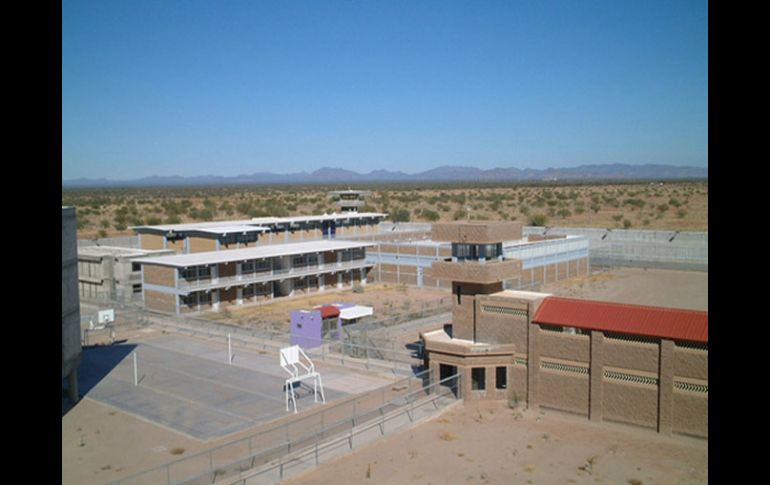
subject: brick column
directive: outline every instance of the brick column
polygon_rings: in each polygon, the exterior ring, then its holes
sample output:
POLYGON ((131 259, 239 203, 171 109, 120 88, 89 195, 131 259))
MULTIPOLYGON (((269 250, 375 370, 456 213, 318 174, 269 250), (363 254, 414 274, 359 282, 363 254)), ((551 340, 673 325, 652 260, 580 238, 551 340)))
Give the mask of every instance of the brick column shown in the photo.
POLYGON ((661 339, 660 345, 659 364, 658 422, 658 432, 663 434, 670 435, 672 431, 673 413, 673 383, 675 348, 673 340, 661 339))
POLYGON ((603 393, 603 344, 604 336, 602 331, 591 331, 590 342, 590 367, 589 390, 589 419, 593 421, 602 421, 603 393))
POLYGON ((540 357, 538 345, 538 334, 540 330, 539 325, 527 323, 528 331, 527 368, 527 409, 539 410, 539 404, 537 400, 537 390, 539 378, 539 359, 540 357))

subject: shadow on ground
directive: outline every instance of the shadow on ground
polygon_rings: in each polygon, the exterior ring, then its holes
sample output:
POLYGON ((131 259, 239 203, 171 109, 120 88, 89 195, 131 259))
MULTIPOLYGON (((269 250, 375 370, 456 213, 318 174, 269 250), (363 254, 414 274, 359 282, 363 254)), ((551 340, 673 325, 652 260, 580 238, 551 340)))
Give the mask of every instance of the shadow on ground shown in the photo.
MULTIPOLYGON (((135 350, 136 344, 117 343, 110 345, 85 346, 82 350, 80 366, 78 368, 78 376, 79 398, 85 397, 88 393, 122 361, 135 350)), ((62 388, 62 417, 74 406, 68 397, 68 390, 67 379, 64 378, 62 388)))

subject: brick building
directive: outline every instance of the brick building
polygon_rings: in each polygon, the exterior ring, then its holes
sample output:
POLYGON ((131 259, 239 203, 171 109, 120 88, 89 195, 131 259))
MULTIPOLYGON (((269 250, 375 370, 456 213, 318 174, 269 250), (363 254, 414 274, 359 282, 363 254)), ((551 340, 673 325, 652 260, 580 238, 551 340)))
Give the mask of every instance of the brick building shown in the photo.
POLYGON ((142 266, 142 295, 145 306, 149 309, 174 314, 211 310, 233 305, 239 305, 335 288, 350 287, 356 283, 365 284, 372 265, 365 260, 365 250, 372 243, 329 240, 318 240, 229 250, 136 259, 142 266))
POLYGON ((501 399, 524 402, 531 408, 544 407, 583 415, 592 420, 616 421, 655 429, 662 433, 677 433, 708 437, 708 312, 559 298, 543 293, 503 290, 499 275, 520 271, 517 260, 507 260, 500 254, 499 245, 511 229, 502 224, 457 224, 452 227, 434 226, 434 239, 452 239, 452 260, 434 267, 438 277, 451 279, 453 298, 453 320, 451 326, 423 334, 426 364, 442 379, 462 370, 462 394, 465 400, 501 399))

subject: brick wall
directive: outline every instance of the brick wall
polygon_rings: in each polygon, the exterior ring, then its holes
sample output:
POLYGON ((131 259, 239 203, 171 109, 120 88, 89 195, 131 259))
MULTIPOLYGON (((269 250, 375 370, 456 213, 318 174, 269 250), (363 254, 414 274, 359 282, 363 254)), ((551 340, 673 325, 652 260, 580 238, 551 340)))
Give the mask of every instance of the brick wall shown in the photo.
POLYGON ((540 331, 538 337, 538 342, 541 357, 550 357, 588 363, 590 360, 590 338, 586 335, 572 335, 567 333, 563 333, 548 331, 540 331))
POLYGON ((143 249, 147 249, 151 250, 156 249, 164 249, 164 237, 160 235, 150 234, 140 234, 140 247, 143 249))
POLYGON ((174 314, 176 311, 176 300, 177 296, 173 294, 163 293, 145 289, 144 292, 144 298, 145 306, 149 309, 166 313, 174 314))
POLYGON ((603 379, 603 408, 602 413, 603 419, 654 428, 657 424, 657 413, 658 391, 657 386, 651 386, 639 384, 625 383, 613 380, 603 379))
POLYGON ((652 344, 633 342, 628 342, 614 339, 604 338, 604 365, 626 369, 658 373, 658 358, 659 350, 657 344, 652 344))
POLYGON ((673 420, 672 427, 674 432, 687 434, 702 437, 708 437, 708 398, 707 394, 699 394, 675 390, 673 395, 674 399, 673 420))
MULTIPOLYGON (((216 240, 207 238, 197 237, 189 237, 189 252, 193 253, 211 251, 216 251, 216 240)), ((231 244, 230 249, 237 247, 235 244, 231 244)), ((222 249, 225 249, 224 245, 222 245, 222 249)))
POLYGON ((174 288, 175 286, 175 274, 178 270, 172 267, 160 266, 147 264, 143 264, 142 266, 144 282, 147 284, 152 284, 174 288))
POLYGON ((229 263, 222 263, 218 264, 218 271, 219 277, 230 277, 236 275, 236 263, 233 262, 229 263))
POLYGON ((674 354, 675 358, 674 363, 674 375, 678 377, 683 377, 708 380, 708 351, 695 349, 676 347, 674 354))
POLYGON ((552 408, 584 415, 588 415, 589 380, 587 375, 572 375, 556 371, 544 370, 540 369, 539 381, 538 400, 540 405, 552 408))

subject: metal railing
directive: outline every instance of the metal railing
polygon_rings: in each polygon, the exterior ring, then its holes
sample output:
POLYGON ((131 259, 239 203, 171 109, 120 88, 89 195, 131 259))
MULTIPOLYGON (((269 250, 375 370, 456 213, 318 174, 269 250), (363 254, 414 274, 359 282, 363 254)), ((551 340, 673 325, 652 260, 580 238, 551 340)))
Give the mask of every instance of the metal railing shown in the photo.
POLYGON ((297 453, 318 452, 332 440, 348 439, 352 450, 354 435, 379 425, 383 434, 385 423, 396 416, 407 414, 411 422, 414 418, 414 409, 432 402, 438 409, 437 399, 450 396, 453 401, 461 398, 461 373, 436 381, 431 369, 421 373, 358 396, 352 396, 332 405, 309 411, 287 422, 266 427, 253 435, 235 440, 189 456, 110 482, 113 485, 123 485, 140 483, 175 484, 195 484, 210 483, 228 476, 241 480, 245 471, 260 467, 267 467, 258 471, 257 475, 280 467, 282 476, 285 462, 297 459, 297 453))
POLYGON ((329 264, 314 266, 308 266, 279 269, 275 269, 268 271, 261 271, 238 275, 224 277, 189 280, 181 278, 178 283, 178 288, 191 289, 199 289, 220 286, 225 286, 229 284, 238 283, 248 284, 255 283, 268 282, 286 276, 295 277, 313 275, 333 271, 343 271, 353 269, 359 269, 373 264, 367 262, 363 259, 348 262, 329 264))

